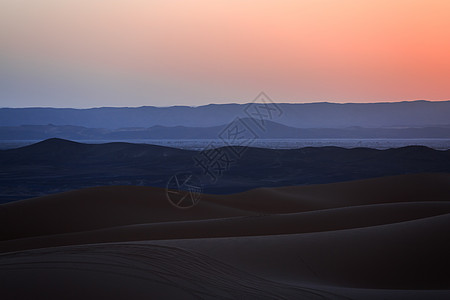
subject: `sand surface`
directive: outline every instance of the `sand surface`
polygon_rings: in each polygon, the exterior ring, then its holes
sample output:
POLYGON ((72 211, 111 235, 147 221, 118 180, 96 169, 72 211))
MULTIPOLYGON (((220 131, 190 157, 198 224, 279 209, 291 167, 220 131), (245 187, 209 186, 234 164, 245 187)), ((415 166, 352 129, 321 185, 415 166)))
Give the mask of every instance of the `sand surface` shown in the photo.
POLYGON ((0 290, 2 299, 450 299, 450 174, 414 174, 321 185, 257 189, 233 195, 203 195, 199 204, 188 210, 175 209, 167 200, 164 189, 145 187, 121 186, 91 188, 24 200, 0 205, 0 290))

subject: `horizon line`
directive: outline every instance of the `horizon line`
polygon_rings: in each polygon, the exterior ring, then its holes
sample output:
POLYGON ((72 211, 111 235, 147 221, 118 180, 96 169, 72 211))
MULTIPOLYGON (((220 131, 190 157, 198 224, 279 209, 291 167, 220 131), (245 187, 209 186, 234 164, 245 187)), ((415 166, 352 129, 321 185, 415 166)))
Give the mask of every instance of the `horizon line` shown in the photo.
MULTIPOLYGON (((166 108, 181 107, 196 108, 214 105, 247 105, 253 103, 265 104, 262 102, 245 102, 243 103, 231 102, 229 103, 211 103, 199 105, 176 105, 162 106, 152 105, 130 106, 105 106, 83 107, 66 107, 44 106, 34 106, 12 107, 0 107, 0 109, 65 109, 86 110, 91 109, 114 108, 127 108, 131 109, 136 108, 144 108, 148 107, 159 108, 166 108)), ((270 102, 278 105, 297 105, 320 104, 335 104, 339 105, 356 104, 390 104, 401 103, 424 102, 450 102, 450 99, 444 100, 430 100, 418 99, 416 100, 407 100, 391 101, 369 102, 331 102, 327 101, 315 102, 278 102, 274 101, 270 102)))

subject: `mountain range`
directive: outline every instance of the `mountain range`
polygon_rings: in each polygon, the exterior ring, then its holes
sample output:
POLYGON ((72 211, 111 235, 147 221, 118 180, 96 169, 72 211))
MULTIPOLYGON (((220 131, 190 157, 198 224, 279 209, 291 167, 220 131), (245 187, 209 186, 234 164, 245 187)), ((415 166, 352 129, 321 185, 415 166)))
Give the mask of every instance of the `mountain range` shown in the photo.
MULTIPOLYGON (((89 128, 81 126, 65 125, 55 125, 51 124, 43 125, 0 126, 0 140, 42 140, 52 138, 58 138, 74 140, 124 140, 147 139, 218 139, 222 137, 224 132, 234 123, 232 123, 219 126, 205 127, 197 127, 175 126, 170 127, 157 125, 146 128, 123 128, 117 129, 89 128)), ((238 121, 246 124, 248 129, 254 138, 263 139, 294 138, 298 139, 307 138, 417 138, 450 138, 450 126, 442 126, 410 128, 364 128, 360 127, 336 128, 296 128, 265 120, 263 129, 256 126, 252 119, 247 118, 243 118, 238 121)))
POLYGON ((224 104, 213 104, 195 107, 183 106, 159 107, 150 106, 140 107, 108 107, 84 109, 62 108, 0 108, 0 126, 43 125, 67 125, 94 128, 116 129, 133 127, 148 128, 154 126, 214 127, 229 123, 237 117, 244 118, 257 118, 263 114, 266 120, 297 128, 345 128, 355 126, 368 128, 391 127, 437 127, 449 125, 450 107, 450 101, 407 101, 387 103, 350 103, 346 104, 328 103, 306 103, 296 104, 282 103, 276 104, 272 103, 224 104))

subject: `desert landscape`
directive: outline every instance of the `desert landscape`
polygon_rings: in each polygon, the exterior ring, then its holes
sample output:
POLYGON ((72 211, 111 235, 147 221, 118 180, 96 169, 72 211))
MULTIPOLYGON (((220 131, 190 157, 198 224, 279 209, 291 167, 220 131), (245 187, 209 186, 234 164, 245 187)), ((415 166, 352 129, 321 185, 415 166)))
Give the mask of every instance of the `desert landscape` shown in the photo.
POLYGON ((420 145, 384 149, 328 147, 309 147, 286 149, 253 147, 252 144, 192 150, 131 142, 83 143, 57 138, 51 138, 27 146, 0 150, 0 290, 5 299, 149 299, 447 299, 450 293, 449 253, 450 203, 450 149, 439 150, 420 145), (215 158, 204 165, 202 158, 215 158))
POLYGON ((28 299, 37 295, 43 299, 87 299, 98 298, 121 299, 127 296, 134 298, 222 299, 447 299, 449 294, 449 272, 450 178, 448 174, 429 173, 388 177, 329 184, 256 189, 229 195, 203 195, 198 205, 185 212, 170 205, 162 188, 119 186, 90 188, 13 202, 0 206, 3 233, 0 245, 1 291, 6 297, 28 299), (27 281, 27 289, 21 288, 22 283, 27 281))
POLYGON ((0 0, 0 300, 31 300, 240 299, 450 300, 450 27, 450 0, 244 0, 185 0, 181 1, 103 0, 0 0))

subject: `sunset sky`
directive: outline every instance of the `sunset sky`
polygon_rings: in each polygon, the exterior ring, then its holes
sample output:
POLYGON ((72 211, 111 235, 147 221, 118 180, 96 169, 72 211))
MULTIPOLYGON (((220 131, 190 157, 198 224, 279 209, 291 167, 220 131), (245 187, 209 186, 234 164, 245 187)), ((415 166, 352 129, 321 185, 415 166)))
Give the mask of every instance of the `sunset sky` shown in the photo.
POLYGON ((449 100, 450 94, 450 0, 440 0, 203 0, 0 0, 0 107, 49 106, 64 107, 201 105, 211 103, 249 102, 262 90, 278 102, 367 102, 413 100, 449 100))

